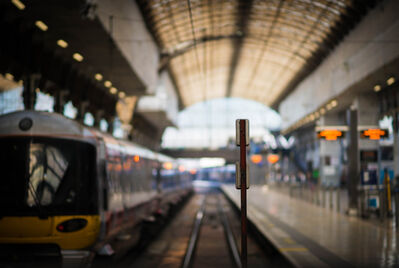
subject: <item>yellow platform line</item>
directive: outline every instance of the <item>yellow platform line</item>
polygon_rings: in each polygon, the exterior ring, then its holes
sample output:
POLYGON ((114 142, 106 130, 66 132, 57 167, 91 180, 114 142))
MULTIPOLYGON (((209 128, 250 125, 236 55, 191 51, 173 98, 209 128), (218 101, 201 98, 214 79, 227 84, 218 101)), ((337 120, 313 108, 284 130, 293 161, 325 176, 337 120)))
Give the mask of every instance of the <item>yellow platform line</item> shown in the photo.
POLYGON ((286 252, 303 252, 308 251, 308 249, 303 247, 290 247, 286 248, 279 248, 279 251, 286 252))

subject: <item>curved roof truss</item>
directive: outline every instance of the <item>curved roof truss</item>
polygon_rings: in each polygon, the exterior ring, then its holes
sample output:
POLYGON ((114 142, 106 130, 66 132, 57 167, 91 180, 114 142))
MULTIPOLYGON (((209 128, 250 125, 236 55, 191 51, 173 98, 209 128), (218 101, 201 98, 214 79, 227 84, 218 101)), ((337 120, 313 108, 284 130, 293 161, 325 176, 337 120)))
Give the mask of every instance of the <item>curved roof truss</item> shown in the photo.
POLYGON ((201 101, 221 97, 237 97, 253 99, 274 107, 305 77, 314 70, 327 54, 340 42, 343 37, 379 0, 222 0, 215 1, 204 0, 137 0, 145 19, 161 50, 162 59, 160 68, 168 68, 173 76, 184 106, 188 106, 201 101))

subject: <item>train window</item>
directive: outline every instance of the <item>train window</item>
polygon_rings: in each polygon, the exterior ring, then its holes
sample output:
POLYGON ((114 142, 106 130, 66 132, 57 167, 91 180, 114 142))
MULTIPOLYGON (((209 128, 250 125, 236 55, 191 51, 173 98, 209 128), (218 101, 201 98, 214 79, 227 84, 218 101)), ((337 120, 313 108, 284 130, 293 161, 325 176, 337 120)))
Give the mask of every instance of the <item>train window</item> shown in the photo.
POLYGON ((36 137, 20 137, 16 138, 0 138, 0 145, 0 169, 2 173, 0 181, 0 210, 2 215, 36 215, 40 214, 51 215, 85 213, 93 213, 97 211, 97 193, 92 189, 96 189, 95 170, 95 147, 87 143, 71 140, 36 137))
MULTIPOLYGON (((68 166, 69 162, 57 148, 40 143, 31 143, 29 147, 29 167, 28 190, 27 204, 31 207, 35 205, 37 201, 42 205, 48 205, 52 203, 57 190, 68 166)), ((73 194, 72 192, 72 196, 66 199, 67 202, 72 202, 73 194)))

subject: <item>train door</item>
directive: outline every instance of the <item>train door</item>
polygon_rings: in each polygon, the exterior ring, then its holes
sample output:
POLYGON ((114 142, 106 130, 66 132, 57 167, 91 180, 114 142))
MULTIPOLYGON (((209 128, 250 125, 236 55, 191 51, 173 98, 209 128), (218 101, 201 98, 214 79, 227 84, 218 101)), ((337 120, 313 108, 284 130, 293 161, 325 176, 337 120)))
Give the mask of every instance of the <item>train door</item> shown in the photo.
POLYGON ((105 144, 102 138, 98 138, 98 146, 97 148, 98 152, 97 157, 98 157, 97 161, 98 165, 97 166, 97 170, 98 190, 99 194, 98 196, 100 219, 101 223, 100 232, 100 239, 104 239, 106 235, 107 231, 106 224, 106 213, 108 210, 108 199, 109 190, 107 178, 107 172, 106 151, 105 144))

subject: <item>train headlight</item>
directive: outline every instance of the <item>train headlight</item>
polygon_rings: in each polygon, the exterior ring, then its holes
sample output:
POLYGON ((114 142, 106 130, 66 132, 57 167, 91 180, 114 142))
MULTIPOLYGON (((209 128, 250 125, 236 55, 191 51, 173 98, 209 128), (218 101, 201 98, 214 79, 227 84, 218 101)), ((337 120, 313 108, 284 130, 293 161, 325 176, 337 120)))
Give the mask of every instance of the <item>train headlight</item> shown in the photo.
POLYGON ((63 222, 57 225, 56 229, 60 232, 72 232, 80 230, 84 228, 87 224, 87 220, 85 219, 78 218, 76 219, 71 219, 63 222))

